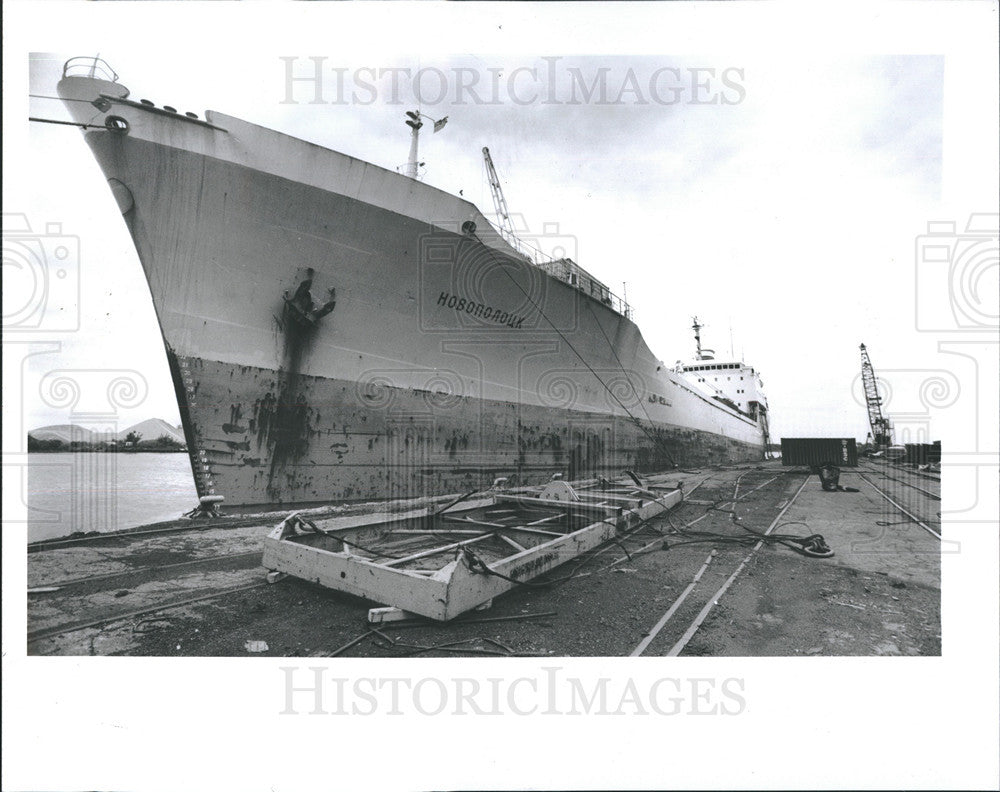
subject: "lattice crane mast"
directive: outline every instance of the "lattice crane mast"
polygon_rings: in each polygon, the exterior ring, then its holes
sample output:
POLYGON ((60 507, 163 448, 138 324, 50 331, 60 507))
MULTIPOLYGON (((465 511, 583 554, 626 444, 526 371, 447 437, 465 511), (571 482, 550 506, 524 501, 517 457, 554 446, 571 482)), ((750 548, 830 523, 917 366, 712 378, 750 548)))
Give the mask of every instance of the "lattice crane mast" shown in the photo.
POLYGON ((482 151, 496 214, 498 226, 502 236, 511 244, 517 246, 519 241, 515 233, 506 201, 503 194, 499 179, 488 148, 484 147, 482 151))
POLYGON ((891 427, 888 419, 882 415, 881 406, 882 400, 878 393, 876 376, 865 346, 862 342, 860 346, 862 365, 862 378, 871 431, 872 443, 879 448, 886 448, 891 445, 891 427))

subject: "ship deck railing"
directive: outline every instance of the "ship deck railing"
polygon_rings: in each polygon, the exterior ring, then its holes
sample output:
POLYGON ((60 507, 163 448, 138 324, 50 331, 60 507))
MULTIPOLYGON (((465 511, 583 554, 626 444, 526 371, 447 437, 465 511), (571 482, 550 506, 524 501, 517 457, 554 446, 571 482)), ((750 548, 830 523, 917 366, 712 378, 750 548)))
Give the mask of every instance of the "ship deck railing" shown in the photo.
POLYGON ((565 258, 557 258, 526 242, 519 237, 491 221, 491 224, 504 240, 533 264, 551 276, 575 288, 595 300, 605 305, 631 321, 635 321, 634 309, 630 304, 584 270, 565 258))
POLYGON ((98 57, 88 56, 77 56, 66 61, 63 70, 63 77, 74 76, 81 76, 102 79, 111 82, 118 82, 119 76, 106 61, 98 57))
POLYGON ((557 259, 547 256, 534 262, 538 267, 552 276, 572 286, 598 302, 603 304, 634 322, 634 310, 624 299, 611 291, 608 287, 570 260, 564 259, 557 259))

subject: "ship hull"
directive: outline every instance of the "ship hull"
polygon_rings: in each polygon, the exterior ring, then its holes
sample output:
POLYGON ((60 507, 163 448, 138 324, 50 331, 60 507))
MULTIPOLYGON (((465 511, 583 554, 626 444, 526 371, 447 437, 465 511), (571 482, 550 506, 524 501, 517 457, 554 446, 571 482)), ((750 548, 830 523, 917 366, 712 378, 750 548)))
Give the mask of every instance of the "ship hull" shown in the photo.
MULTIPOLYGON (((760 424, 698 392, 655 359, 632 320, 518 257, 473 205, 414 180, 218 113, 198 123, 118 99, 111 110, 128 128, 84 133, 111 186, 146 274, 172 371, 199 495, 223 495, 226 505, 301 504, 357 499, 433 495, 487 486, 499 475, 534 484, 558 472, 574 478, 685 465, 760 459, 764 450, 760 424)), ((98 81, 67 77, 59 92, 70 100, 108 91, 98 81)), ((72 100, 69 109, 89 119, 94 107, 72 100)))
POLYGON ((511 484, 544 482, 557 472, 571 479, 616 476, 626 469, 642 472, 663 471, 681 459, 684 464, 731 463, 760 458, 761 447, 714 433, 668 424, 641 428, 626 417, 547 406, 439 394, 424 388, 401 388, 381 383, 368 386, 353 380, 307 376, 297 377, 294 400, 277 401, 283 385, 283 372, 202 359, 170 357, 180 390, 195 394, 180 401, 185 407, 192 458, 201 490, 223 492, 229 504, 308 504, 378 498, 410 498, 487 488, 499 477, 507 477, 511 484))

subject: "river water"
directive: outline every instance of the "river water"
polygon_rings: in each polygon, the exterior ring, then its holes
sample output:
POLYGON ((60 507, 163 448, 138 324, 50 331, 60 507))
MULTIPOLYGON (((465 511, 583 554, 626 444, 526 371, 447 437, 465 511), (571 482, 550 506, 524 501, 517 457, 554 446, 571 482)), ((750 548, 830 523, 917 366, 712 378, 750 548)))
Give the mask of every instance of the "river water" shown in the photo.
POLYGON ((76 531, 111 531, 176 518, 195 507, 198 501, 188 455, 184 453, 36 453, 28 455, 27 488, 28 522, 28 540, 33 541, 67 535, 76 531))

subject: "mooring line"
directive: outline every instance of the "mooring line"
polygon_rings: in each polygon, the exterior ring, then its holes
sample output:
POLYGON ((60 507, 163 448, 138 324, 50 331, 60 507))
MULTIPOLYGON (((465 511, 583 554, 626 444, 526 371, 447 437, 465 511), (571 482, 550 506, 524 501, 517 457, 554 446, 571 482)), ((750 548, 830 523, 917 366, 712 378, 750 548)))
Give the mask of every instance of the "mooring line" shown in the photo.
MULTIPOLYGON (((713 607, 725 593, 753 556, 764 543, 763 539, 757 542, 730 577, 726 581, 710 598, 681 638, 673 646, 666 655, 672 657, 679 655, 697 631, 713 607)), ((804 488, 810 477, 806 476, 797 491, 780 511, 766 530, 763 535, 768 536, 775 528, 785 513, 795 501, 804 488)))
MULTIPOLYGON (((733 503, 746 497, 779 478, 779 476, 775 476, 760 485, 738 497, 734 496, 732 500, 716 502, 719 503, 733 503)), ((656 545, 662 543, 663 538, 661 537, 631 552, 637 556, 656 545)), ((684 524, 683 529, 686 529, 706 518, 711 515, 711 510, 707 510, 703 515, 688 523, 684 524)), ((626 557, 618 559, 610 565, 600 568, 597 572, 602 572, 613 567, 622 562, 630 559, 626 557)), ((678 509, 685 504, 683 500, 677 506, 678 509)), ((738 481, 737 486, 736 492, 738 492, 738 481)), ((666 510, 663 514, 667 514, 666 510)))

